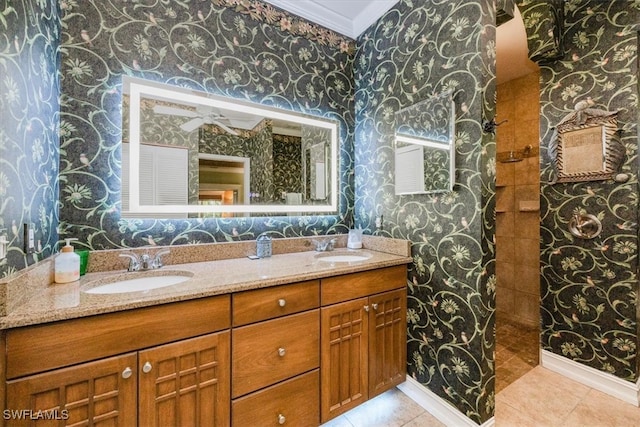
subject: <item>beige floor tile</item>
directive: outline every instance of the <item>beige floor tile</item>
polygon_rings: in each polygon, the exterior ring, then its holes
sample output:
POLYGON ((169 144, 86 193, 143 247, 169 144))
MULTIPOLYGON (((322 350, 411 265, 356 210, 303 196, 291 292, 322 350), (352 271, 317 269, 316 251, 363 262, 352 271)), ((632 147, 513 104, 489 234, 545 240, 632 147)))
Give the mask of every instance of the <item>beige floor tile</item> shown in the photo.
POLYGON ((597 390, 591 390, 587 395, 576 407, 563 422, 563 426, 574 427, 619 427, 636 426, 640 425, 640 408, 634 406, 630 404, 614 398, 597 390))
POLYGON ((370 400, 344 415, 351 424, 355 426, 378 427, 400 427, 413 420, 426 412, 421 406, 397 389, 393 389, 371 400, 370 400))
POLYGON ((403 427, 446 427, 446 425, 442 423, 429 413, 425 412, 425 413, 421 415, 404 425, 403 427))
POLYGON ((326 423, 321 425, 321 427, 354 427, 348 420, 345 415, 341 415, 341 416, 335 418, 331 420, 326 423))
POLYGON ((495 427, 542 427, 534 421, 522 415, 520 411, 502 402, 496 402, 495 419, 495 427))
POLYGON ((525 417, 529 418, 539 425, 553 425, 557 424, 570 413, 587 394, 590 388, 538 366, 500 392, 496 397, 496 403, 506 404, 518 411, 525 417), (553 393, 548 392, 553 389, 553 393))

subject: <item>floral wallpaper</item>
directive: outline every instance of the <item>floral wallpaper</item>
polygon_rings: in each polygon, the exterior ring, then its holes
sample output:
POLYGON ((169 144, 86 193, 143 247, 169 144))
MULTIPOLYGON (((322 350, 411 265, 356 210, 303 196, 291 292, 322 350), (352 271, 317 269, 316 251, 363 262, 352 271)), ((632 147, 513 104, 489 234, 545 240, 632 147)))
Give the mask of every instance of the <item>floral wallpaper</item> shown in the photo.
POLYGON ((253 137, 248 139, 248 152, 252 153, 252 164, 250 181, 253 194, 252 203, 267 204, 273 202, 274 198, 273 165, 273 139, 272 124, 267 124, 263 129, 256 133, 253 137))
POLYGON ((329 129, 322 128, 311 126, 302 126, 301 133, 301 149, 303 154, 302 161, 302 171, 304 183, 303 195, 305 204, 326 203, 328 193, 326 191, 332 184, 327 182, 330 175, 330 164, 326 161, 329 148, 328 142, 331 138, 329 129), (318 188, 323 186, 317 186, 317 181, 318 173, 324 175, 327 184, 323 187, 325 192, 321 194, 317 193, 318 188), (324 168, 323 172, 320 171, 324 168))
POLYGON ((265 231, 276 237, 346 232, 352 220, 353 188, 353 57, 351 53, 353 43, 260 2, 226 0, 173 2, 67 1, 62 2, 61 114, 60 237, 79 237, 80 245, 94 250, 155 244, 163 245, 251 239, 265 231), (324 216, 171 220, 120 219, 120 144, 122 137, 121 78, 126 75, 186 87, 337 120, 340 128, 340 207, 337 216, 324 216))
POLYGON ((530 60, 542 63, 551 61, 562 58, 564 52, 563 48, 564 10, 565 0, 521 0, 517 2, 527 33, 527 41, 530 60))
POLYGON ((59 80, 60 10, 57 1, 45 0, 0 0, 0 236, 5 236, 9 243, 7 256, 0 261, 0 276, 5 277, 41 259, 49 257, 54 251, 58 238, 57 229, 58 219, 59 107, 59 80), (26 222, 32 226, 35 234, 35 253, 27 254, 24 250, 23 226, 26 222))
POLYGON ((541 344, 543 349, 632 382, 637 381, 639 375, 637 310, 638 304, 638 156, 638 74, 637 61, 638 35, 636 26, 640 19, 640 2, 623 0, 604 2, 589 0, 572 0, 565 3, 564 41, 566 53, 561 59, 541 67, 541 295, 541 344), (554 128, 581 101, 588 101, 595 108, 618 112, 621 140, 626 148, 626 158, 620 170, 632 176, 627 183, 618 183, 613 180, 558 184, 551 184, 553 177, 553 163, 547 153, 554 128), (589 240, 575 238, 568 232, 568 221, 574 213, 589 213, 599 217, 604 230, 599 237, 589 240))
POLYGON ((276 198, 281 197, 283 193, 302 193, 302 159, 301 138, 296 136, 273 134, 273 146, 274 168, 273 168, 275 192, 276 198))
POLYGON ((411 240, 413 263, 409 270, 408 293, 408 374, 480 425, 494 414, 494 338, 495 274, 493 238, 494 224, 495 139, 482 134, 481 124, 484 114, 490 117, 495 101, 495 11, 492 2, 460 0, 403 0, 358 38, 355 62, 355 90, 356 126, 355 135, 356 223, 369 233, 411 240), (456 109, 455 143, 457 176, 455 191, 433 195, 395 196, 393 176, 395 112, 448 90, 452 91, 456 109))

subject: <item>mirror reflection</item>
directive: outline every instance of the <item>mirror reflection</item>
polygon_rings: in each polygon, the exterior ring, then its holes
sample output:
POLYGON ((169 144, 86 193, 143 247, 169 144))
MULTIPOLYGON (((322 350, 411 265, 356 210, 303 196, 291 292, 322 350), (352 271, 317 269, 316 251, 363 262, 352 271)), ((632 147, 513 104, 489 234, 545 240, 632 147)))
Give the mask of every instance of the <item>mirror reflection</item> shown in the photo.
POLYGON ((337 211, 337 122, 177 87, 127 77, 124 85, 122 164, 122 216, 156 216, 161 212, 163 217, 212 216, 232 216, 268 213, 320 213, 337 211))
POLYGON ((450 90, 397 112, 395 116, 395 183, 396 195, 411 194, 425 194, 452 191, 455 179, 455 147, 454 143, 455 109, 450 90))

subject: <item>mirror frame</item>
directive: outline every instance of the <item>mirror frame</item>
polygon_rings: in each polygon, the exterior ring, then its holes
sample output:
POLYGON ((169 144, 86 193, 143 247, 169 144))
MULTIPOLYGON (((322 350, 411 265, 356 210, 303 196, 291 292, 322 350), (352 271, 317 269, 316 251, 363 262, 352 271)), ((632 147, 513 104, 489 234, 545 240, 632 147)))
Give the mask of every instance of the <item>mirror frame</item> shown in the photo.
POLYGON ((130 165, 138 165, 140 160, 140 114, 141 98, 145 95, 192 103, 264 116, 268 118, 293 121, 302 124, 329 129, 331 133, 330 148, 331 161, 329 182, 331 186, 327 204, 297 205, 169 205, 141 205, 139 187, 140 182, 138 169, 129 167, 129 208, 126 212, 130 218, 132 214, 221 213, 251 213, 262 214, 266 213, 297 214, 305 213, 312 214, 337 214, 339 189, 338 172, 339 168, 338 147, 339 124, 336 120, 314 117, 300 113, 270 107, 246 101, 216 95, 181 87, 173 87, 167 84, 123 76, 123 94, 128 94, 130 102, 129 111, 129 147, 130 165))
POLYGON ((419 145, 444 151, 449 152, 449 180, 447 188, 433 190, 409 192, 395 192, 396 196, 423 194, 434 194, 450 192, 454 190, 456 178, 455 171, 456 150, 455 143, 455 123, 456 119, 455 110, 455 103, 451 90, 447 90, 417 103, 401 109, 397 111, 394 116, 394 153, 397 148, 398 142, 409 144, 419 145), (397 122, 399 115, 411 109, 418 109, 425 108, 430 102, 441 100, 448 103, 450 107, 449 115, 448 138, 447 142, 435 139, 428 139, 421 137, 411 137, 398 132, 399 125, 397 122))

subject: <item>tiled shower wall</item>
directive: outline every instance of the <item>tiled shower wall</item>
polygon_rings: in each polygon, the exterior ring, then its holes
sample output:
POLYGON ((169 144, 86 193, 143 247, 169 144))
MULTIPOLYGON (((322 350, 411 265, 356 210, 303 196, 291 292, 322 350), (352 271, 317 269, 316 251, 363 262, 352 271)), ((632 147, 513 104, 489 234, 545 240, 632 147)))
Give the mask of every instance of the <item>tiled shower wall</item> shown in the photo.
POLYGON ((496 305, 498 321, 513 321, 530 326, 539 326, 539 277, 540 273, 539 264, 539 111, 539 73, 535 72, 497 86, 497 122, 506 121, 497 128, 496 139, 498 158, 496 174, 496 272, 497 276, 496 305), (516 157, 523 157, 521 162, 503 162, 512 150, 516 157), (522 153, 529 144, 531 148, 528 153, 522 153))

